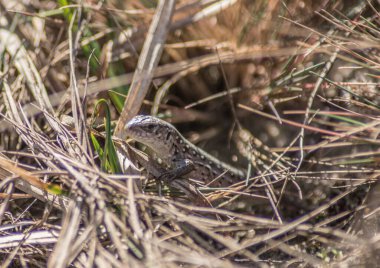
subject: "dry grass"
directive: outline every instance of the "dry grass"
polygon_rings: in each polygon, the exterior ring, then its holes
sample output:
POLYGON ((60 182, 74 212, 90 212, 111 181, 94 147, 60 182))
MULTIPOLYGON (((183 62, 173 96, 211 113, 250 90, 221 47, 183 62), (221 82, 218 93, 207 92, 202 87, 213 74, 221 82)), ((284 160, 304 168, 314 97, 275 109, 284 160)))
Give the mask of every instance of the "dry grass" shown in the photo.
POLYGON ((0 37, 1 59, 1 147, 0 262, 3 267, 163 267, 308 266, 376 266, 380 255, 379 174, 379 70, 380 6, 373 1, 279 1, 217 0, 213 1, 173 0, 147 1, 68 2, 61 1, 1 1, 0 37), (223 189, 205 187, 196 189, 200 196, 191 197, 183 190, 195 186, 182 179, 171 185, 163 185, 135 167, 133 152, 125 143, 124 124, 137 113, 158 115, 176 124, 183 135, 220 158, 250 171, 247 179, 223 189), (200 206, 196 199, 202 195, 211 205, 200 206))

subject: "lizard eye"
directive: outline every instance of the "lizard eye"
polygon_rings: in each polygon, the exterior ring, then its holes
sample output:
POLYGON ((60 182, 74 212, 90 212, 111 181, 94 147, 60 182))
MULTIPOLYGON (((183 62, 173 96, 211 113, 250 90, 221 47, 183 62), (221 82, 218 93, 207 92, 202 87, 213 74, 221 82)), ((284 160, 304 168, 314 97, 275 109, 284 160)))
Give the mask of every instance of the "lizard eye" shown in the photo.
POLYGON ((146 126, 147 129, 151 131, 156 127, 152 124, 150 124, 146 126))

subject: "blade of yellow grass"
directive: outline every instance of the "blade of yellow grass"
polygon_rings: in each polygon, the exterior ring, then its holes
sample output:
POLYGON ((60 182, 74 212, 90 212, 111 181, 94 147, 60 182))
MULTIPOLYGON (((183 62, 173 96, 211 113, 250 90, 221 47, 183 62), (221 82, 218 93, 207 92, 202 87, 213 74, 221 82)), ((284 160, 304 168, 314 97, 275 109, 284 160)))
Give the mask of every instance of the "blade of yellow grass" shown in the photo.
POLYGON ((25 194, 20 194, 14 193, 10 194, 4 193, 0 193, 0 199, 4 199, 9 198, 14 199, 18 199, 31 198, 32 196, 33 195, 25 194))
POLYGON ((34 175, 30 172, 19 167, 14 163, 2 157, 0 157, 0 167, 12 173, 17 175, 22 179, 26 181, 30 184, 38 188, 46 191, 48 187, 46 183, 41 182, 38 177, 34 175))
POLYGON ((65 196, 52 194, 55 193, 61 193, 62 191, 60 188, 58 191, 54 185, 50 185, 42 182, 39 178, 31 173, 31 172, 19 167, 13 162, 5 158, 0 156, 0 180, 5 178, 14 174, 21 178, 16 183, 16 187, 22 191, 44 202, 51 202, 55 207, 59 209, 66 210, 69 199, 65 196))

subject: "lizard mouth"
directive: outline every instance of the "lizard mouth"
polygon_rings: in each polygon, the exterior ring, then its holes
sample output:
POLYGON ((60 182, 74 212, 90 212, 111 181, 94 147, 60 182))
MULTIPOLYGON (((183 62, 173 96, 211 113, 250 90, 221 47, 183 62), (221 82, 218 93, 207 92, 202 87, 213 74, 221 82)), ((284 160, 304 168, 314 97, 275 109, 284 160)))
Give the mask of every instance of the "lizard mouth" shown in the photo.
POLYGON ((139 136, 144 132, 139 126, 139 120, 136 120, 136 117, 135 117, 129 121, 126 125, 125 128, 127 135, 131 137, 132 138, 139 136))

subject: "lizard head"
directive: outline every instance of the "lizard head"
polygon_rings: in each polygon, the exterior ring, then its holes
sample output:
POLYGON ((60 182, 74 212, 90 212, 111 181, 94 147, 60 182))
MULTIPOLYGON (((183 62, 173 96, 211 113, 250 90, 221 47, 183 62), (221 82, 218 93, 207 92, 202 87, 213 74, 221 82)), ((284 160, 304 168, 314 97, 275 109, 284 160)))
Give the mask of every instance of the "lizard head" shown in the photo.
POLYGON ((138 115, 133 118, 126 124, 125 129, 128 136, 133 139, 149 147, 161 158, 165 158, 172 154, 173 146, 175 138, 179 135, 178 131, 170 124, 162 120, 152 116, 142 115, 138 115))

